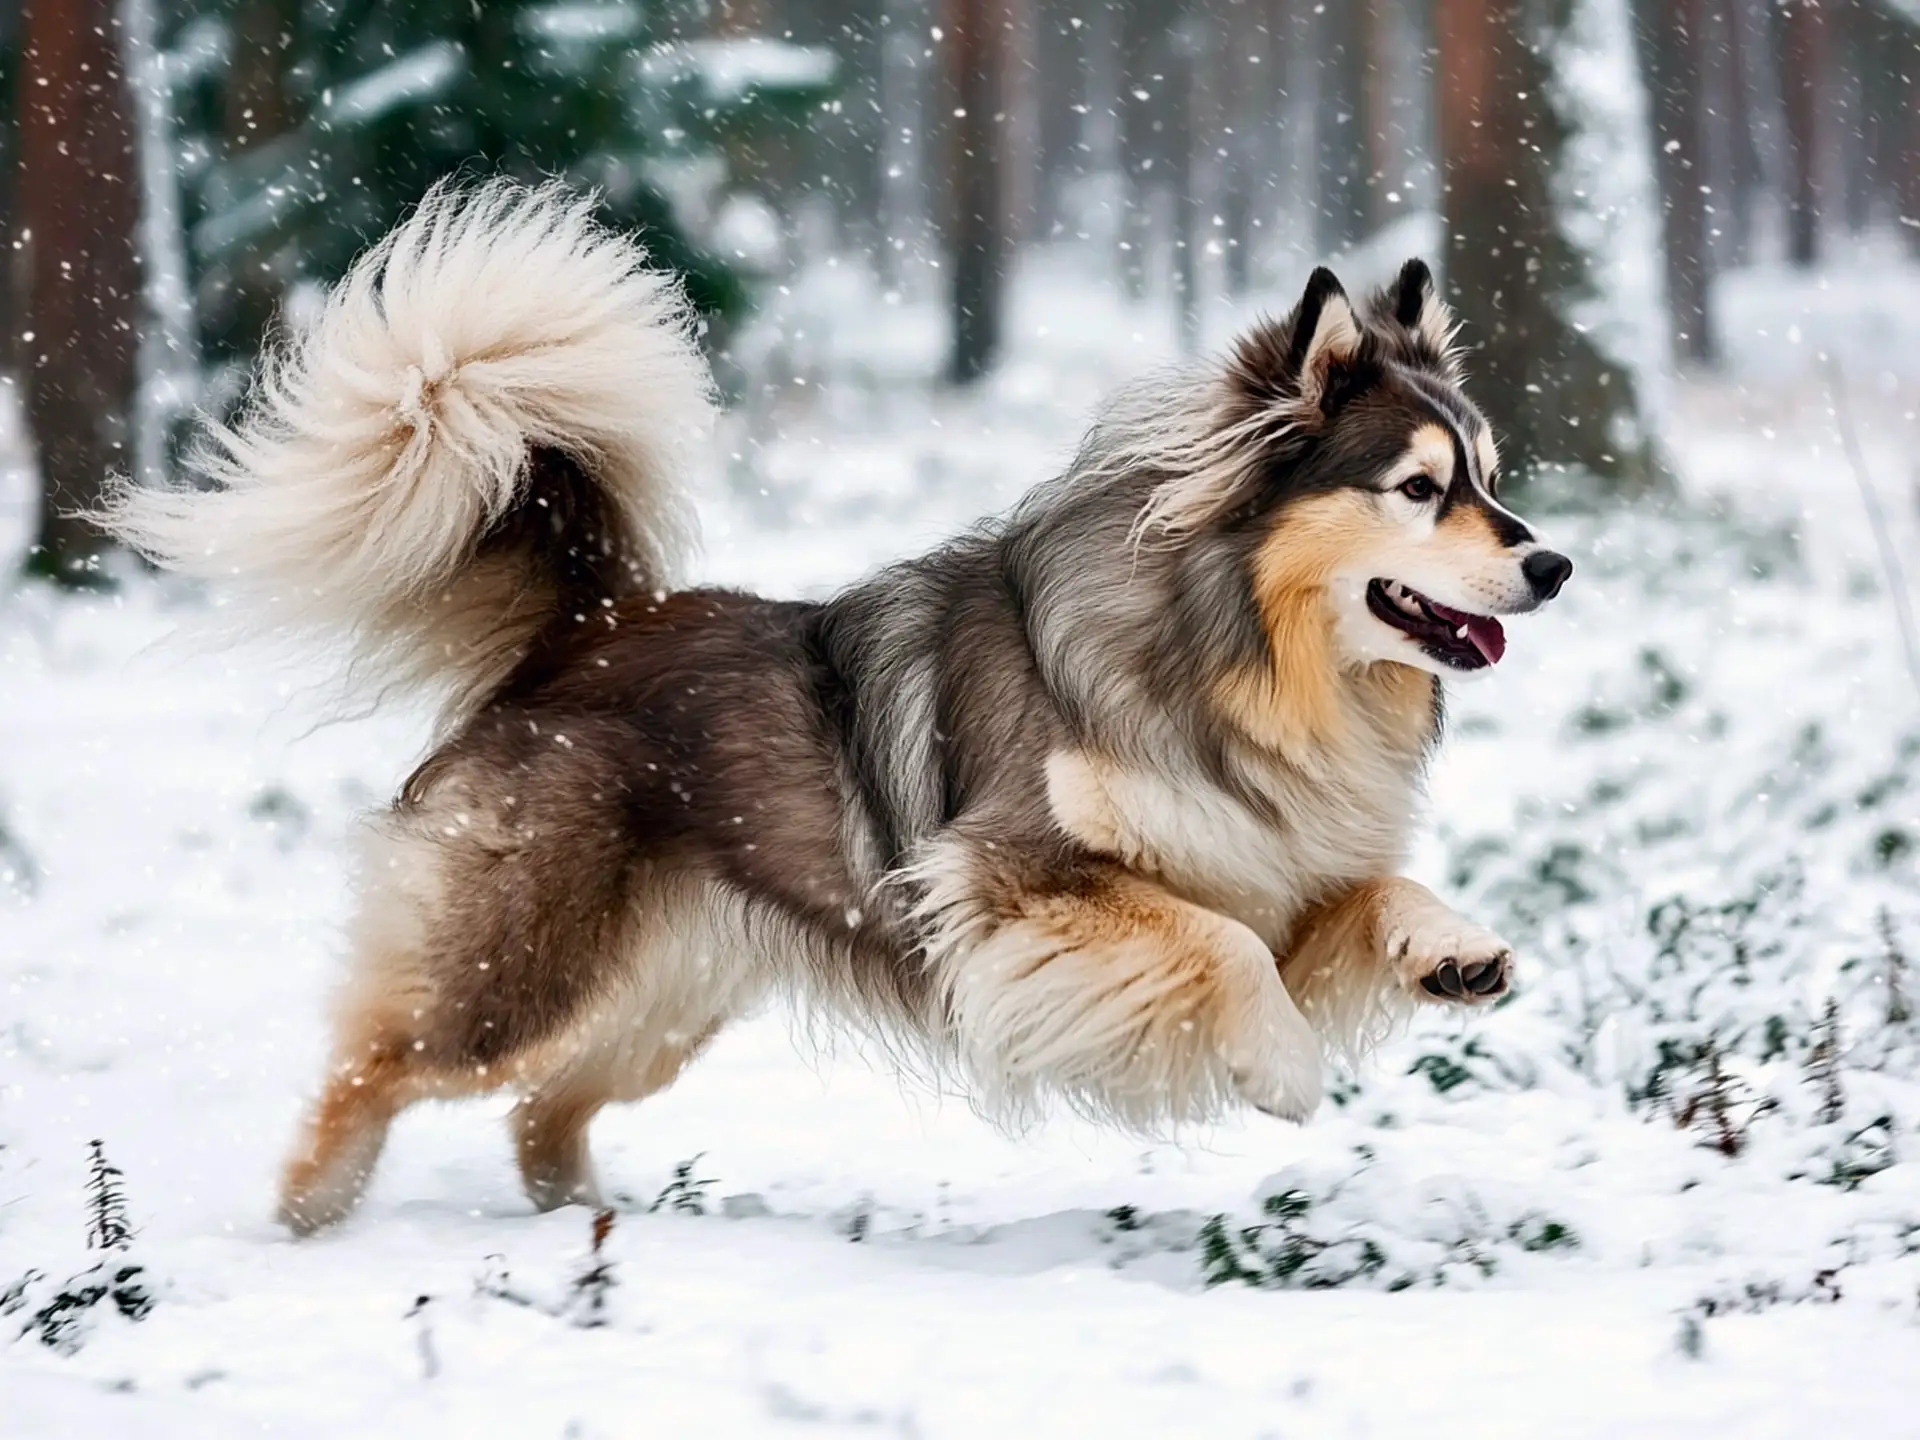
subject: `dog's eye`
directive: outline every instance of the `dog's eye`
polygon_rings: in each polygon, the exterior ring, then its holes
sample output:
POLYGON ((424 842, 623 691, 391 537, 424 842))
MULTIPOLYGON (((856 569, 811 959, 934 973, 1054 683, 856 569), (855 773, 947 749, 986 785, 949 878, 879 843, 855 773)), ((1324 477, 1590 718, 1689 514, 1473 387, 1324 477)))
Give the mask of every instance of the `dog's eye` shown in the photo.
POLYGON ((1424 502, 1433 498, 1438 492, 1438 488, 1432 477, 1422 474, 1415 476, 1404 482, 1398 487, 1401 493, 1411 500, 1417 502, 1424 502))

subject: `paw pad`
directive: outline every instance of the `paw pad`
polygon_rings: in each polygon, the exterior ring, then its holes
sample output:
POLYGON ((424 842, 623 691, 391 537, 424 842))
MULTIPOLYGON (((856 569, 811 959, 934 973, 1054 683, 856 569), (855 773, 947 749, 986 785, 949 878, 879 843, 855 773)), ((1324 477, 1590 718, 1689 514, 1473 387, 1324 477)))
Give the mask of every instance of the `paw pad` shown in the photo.
POLYGON ((1508 976, 1508 955, 1503 953, 1484 960, 1472 961, 1463 966, 1453 957, 1446 958, 1420 980, 1421 987, 1430 994, 1443 999, 1473 999, 1495 995, 1506 988, 1508 976))

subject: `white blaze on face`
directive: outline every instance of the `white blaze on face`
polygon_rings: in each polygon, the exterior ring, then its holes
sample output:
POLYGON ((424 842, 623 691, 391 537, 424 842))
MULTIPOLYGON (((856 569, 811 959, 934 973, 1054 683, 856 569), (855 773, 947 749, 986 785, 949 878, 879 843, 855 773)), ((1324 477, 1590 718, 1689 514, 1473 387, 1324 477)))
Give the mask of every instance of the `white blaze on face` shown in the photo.
POLYGON ((1483 486, 1491 493, 1492 479, 1499 466, 1499 459, 1497 445, 1489 429, 1481 425, 1475 434, 1474 443, 1483 486))
POLYGON ((1511 549, 1510 553, 1517 563, 1536 551, 1552 548, 1534 525, 1525 521, 1496 498, 1494 491, 1494 480, 1501 463, 1496 439, 1484 422, 1476 426, 1472 439, 1473 454, 1479 471, 1477 485, 1483 504, 1492 512, 1521 526, 1532 536, 1530 540, 1511 549))

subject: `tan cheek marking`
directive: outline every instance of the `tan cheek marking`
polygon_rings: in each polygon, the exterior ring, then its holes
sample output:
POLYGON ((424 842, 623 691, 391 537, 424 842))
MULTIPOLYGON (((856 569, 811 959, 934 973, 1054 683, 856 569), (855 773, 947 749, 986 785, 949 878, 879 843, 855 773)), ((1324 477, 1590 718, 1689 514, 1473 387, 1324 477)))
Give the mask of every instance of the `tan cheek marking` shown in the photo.
POLYGON ((1365 495, 1349 489, 1308 498, 1287 508, 1261 544, 1254 560, 1254 590, 1264 615, 1288 596, 1303 590, 1321 591, 1335 573, 1398 532, 1365 495))
POLYGON ((1289 508, 1259 549, 1254 562, 1254 593, 1269 640, 1269 663, 1231 673, 1214 696, 1224 713, 1253 740, 1269 749, 1296 753, 1312 745, 1339 741, 1348 727, 1341 709, 1340 671, 1326 599, 1326 587, 1333 575, 1395 533, 1366 497, 1349 490, 1308 499, 1289 508))

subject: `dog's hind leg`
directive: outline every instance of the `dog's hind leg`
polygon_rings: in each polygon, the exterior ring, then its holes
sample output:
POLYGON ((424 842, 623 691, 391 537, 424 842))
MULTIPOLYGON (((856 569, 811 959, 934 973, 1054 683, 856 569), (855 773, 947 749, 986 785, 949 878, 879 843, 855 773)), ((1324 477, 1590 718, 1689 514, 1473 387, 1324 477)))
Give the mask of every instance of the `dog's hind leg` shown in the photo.
POLYGON ((526 1194, 539 1210, 546 1211, 570 1204, 600 1205, 602 1201, 587 1142, 588 1127, 593 1117, 612 1097, 604 1088, 568 1079, 555 1082, 523 1096, 508 1115, 517 1161, 526 1194))
POLYGON ((369 1054, 336 1062, 283 1173, 278 1218, 298 1234, 307 1234, 342 1219, 358 1201, 374 1169, 393 1118, 415 1097, 405 1057, 380 1048, 369 1054))
POLYGON ((339 1011, 334 1059, 323 1094, 287 1168, 280 1213, 303 1233, 343 1217, 362 1191, 393 1116, 414 1100, 475 1094, 511 1084, 527 1094, 511 1122, 522 1172, 535 1203, 548 1207, 597 1195, 584 1134, 593 1114, 608 1101, 640 1098, 662 1088, 747 994, 738 958, 743 938, 706 882, 655 882, 639 905, 627 837, 617 822, 618 781, 543 756, 543 767, 515 794, 491 771, 445 773, 416 785, 403 805, 371 830, 353 973, 339 1011))
POLYGON ((310 1110, 282 1176, 278 1217, 298 1234, 307 1234, 341 1220, 355 1207, 372 1175, 392 1121, 400 1112, 420 1099, 457 1097, 497 1088, 508 1076, 484 1067, 459 1070, 427 1064, 417 1038, 419 1008, 412 1005, 405 962, 394 957, 361 955, 362 970, 340 1002, 333 1055, 321 1093, 310 1110))
POLYGON ((380 1156, 390 1124, 404 1108, 423 1098, 467 1095, 498 1087, 511 1077, 501 1066, 460 1064, 427 1049, 444 1008, 444 986, 435 984, 430 950, 436 938, 456 931, 446 925, 434 853, 387 827, 376 827, 371 834, 348 982, 335 1003, 332 1053, 320 1094, 310 1110, 283 1171, 278 1211, 281 1221, 301 1235, 340 1221, 358 1203, 380 1156))
POLYGON ((642 1100, 668 1087, 718 1031, 723 1021, 713 1020, 691 1038, 669 1034, 651 1046, 617 1039, 586 1052, 560 1073, 530 1089, 510 1112, 509 1122, 523 1184, 529 1198, 542 1212, 574 1203, 598 1206, 602 1201, 587 1142, 588 1127, 595 1114, 608 1103, 642 1100))

